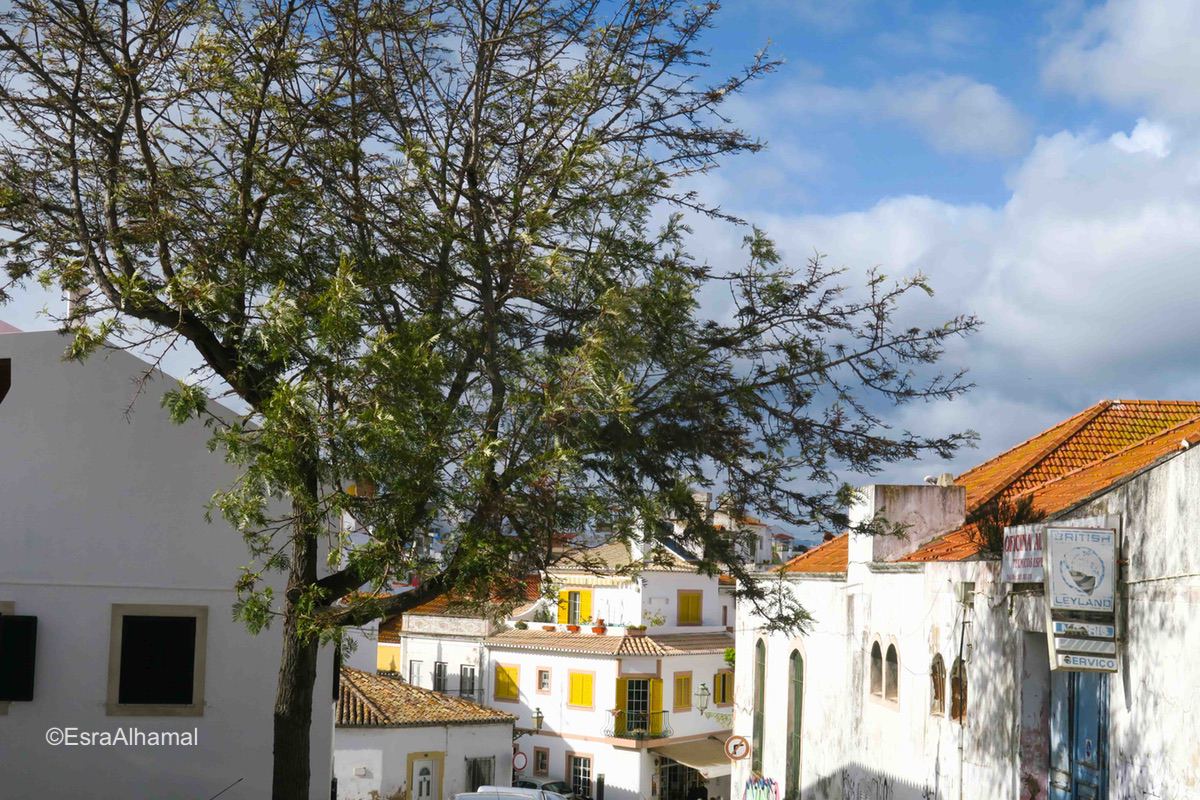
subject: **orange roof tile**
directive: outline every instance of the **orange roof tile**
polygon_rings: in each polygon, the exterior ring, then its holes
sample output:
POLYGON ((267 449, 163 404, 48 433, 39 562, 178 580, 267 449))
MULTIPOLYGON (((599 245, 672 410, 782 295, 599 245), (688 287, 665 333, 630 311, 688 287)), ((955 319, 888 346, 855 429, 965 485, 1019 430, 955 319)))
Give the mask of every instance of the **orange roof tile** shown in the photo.
POLYGON ((514 648, 618 656, 661 656, 721 653, 735 644, 732 635, 724 631, 663 634, 647 634, 642 636, 616 635, 598 635, 560 631, 550 631, 507 629, 488 638, 485 643, 491 648, 514 648))
MULTIPOLYGON (((1177 447, 1180 440, 1193 433, 1200 433, 1200 401, 1167 401, 1119 400, 1098 403, 961 474, 954 483, 966 487, 968 513, 996 497, 1008 501, 1032 493, 1036 508, 1050 515, 1067 509, 1130 474, 1148 466, 1177 447)), ((980 550, 974 525, 966 525, 927 544, 898 561, 957 561, 976 556, 980 550)), ((787 562, 782 571, 816 573, 845 572, 848 558, 848 537, 844 534, 787 562)))
MULTIPOLYGON (((1122 479, 1152 465, 1162 458, 1178 450, 1180 441, 1200 433, 1200 402, 1116 401, 1093 407, 1082 424, 1075 425, 1071 433, 1014 476, 1010 483, 991 493, 1007 500, 1032 495, 1034 508, 1048 515, 1064 511, 1109 488, 1122 479)), ((920 548, 899 561, 956 561, 975 556, 980 550, 973 525, 967 525, 920 548)), ((959 482, 971 474, 973 470, 960 477, 959 482)))
POLYGON ((846 572, 848 560, 848 535, 844 533, 815 547, 785 563, 781 569, 785 572, 800 573, 831 573, 846 572))
POLYGON ((340 673, 336 723, 338 727, 407 727, 437 725, 487 724, 513 722, 515 718, 507 713, 479 705, 466 699, 413 686, 397 678, 374 674, 343 666, 340 673))

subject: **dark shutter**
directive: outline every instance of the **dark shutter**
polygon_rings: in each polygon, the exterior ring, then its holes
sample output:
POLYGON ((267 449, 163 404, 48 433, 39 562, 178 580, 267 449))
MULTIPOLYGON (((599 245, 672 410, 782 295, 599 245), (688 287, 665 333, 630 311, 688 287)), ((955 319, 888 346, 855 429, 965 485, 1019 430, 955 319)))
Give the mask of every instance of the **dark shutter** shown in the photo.
POLYGON ((0 701, 29 701, 33 699, 36 651, 37 618, 33 616, 0 615, 0 701))
POLYGON ((339 644, 334 650, 332 692, 332 699, 335 703, 339 700, 340 690, 340 675, 342 664, 342 652, 341 647, 339 644))
POLYGON ((119 704, 142 704, 187 705, 193 703, 197 619, 191 616, 155 616, 125 615, 122 620, 121 653, 118 699, 119 704))

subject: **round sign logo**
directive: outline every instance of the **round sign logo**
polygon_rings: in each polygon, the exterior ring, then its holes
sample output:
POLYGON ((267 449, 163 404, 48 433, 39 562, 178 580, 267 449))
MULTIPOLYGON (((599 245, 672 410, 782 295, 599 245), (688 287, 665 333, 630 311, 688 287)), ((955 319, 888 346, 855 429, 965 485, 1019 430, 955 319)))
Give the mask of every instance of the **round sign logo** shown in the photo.
POLYGON ((751 747, 745 736, 735 735, 726 740, 724 746, 725 753, 730 760, 736 761, 744 759, 750 755, 751 747))
POLYGON ((1103 582, 1105 575, 1105 566, 1102 558, 1094 549, 1084 546, 1079 546, 1070 550, 1059 562, 1059 573, 1068 586, 1078 593, 1090 596, 1103 582))
POLYGON ((513 769, 518 772, 524 770, 527 765, 528 760, 526 754, 521 751, 517 751, 513 757, 513 769))

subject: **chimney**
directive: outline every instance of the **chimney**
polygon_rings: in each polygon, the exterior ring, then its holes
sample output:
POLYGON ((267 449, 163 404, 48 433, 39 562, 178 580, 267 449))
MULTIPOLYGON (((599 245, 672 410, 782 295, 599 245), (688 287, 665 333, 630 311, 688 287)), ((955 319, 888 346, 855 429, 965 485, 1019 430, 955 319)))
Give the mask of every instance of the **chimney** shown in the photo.
POLYGON ((935 485, 870 485, 860 489, 858 498, 849 511, 851 525, 863 524, 878 518, 894 525, 898 524, 907 526, 906 532, 900 536, 852 533, 849 557, 851 562, 875 562, 890 561, 912 552, 934 538, 960 527, 965 521, 965 487, 941 483, 947 474, 939 477, 935 485))

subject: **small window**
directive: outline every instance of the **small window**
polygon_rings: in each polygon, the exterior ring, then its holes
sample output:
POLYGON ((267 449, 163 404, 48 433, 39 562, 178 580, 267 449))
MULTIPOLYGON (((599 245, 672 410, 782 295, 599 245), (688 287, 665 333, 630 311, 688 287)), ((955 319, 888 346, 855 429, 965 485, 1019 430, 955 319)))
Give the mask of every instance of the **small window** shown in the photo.
POLYGON ((551 690, 551 671, 547 668, 539 668, 537 671, 537 689, 538 693, 549 694, 551 690))
POLYGON ((589 672, 569 672, 569 690, 568 705, 580 708, 594 708, 594 674, 589 672))
POLYGON ((495 770, 495 756, 466 758, 466 785, 469 791, 474 792, 481 786, 489 786, 494 784, 495 770))
POLYGON ((460 670, 459 693, 462 696, 473 697, 476 693, 476 667, 472 665, 461 665, 460 670))
POLYGON ((960 723, 965 722, 968 698, 968 685, 965 665, 962 659, 958 657, 953 665, 950 678, 951 688, 951 718, 960 723))
POLYGON ((714 699, 714 703, 719 706, 727 706, 732 704, 733 700, 733 684, 734 674, 732 670, 722 670, 714 675, 714 688, 713 693, 714 699))
POLYGON ((683 712, 690 711, 692 706, 692 672, 678 672, 674 674, 674 685, 673 708, 673 712, 683 712))
POLYGON ((946 673, 943 660, 940 654, 936 654, 933 659, 930 670, 930 714, 939 715, 945 715, 945 695, 946 673))
POLYGON ((494 699, 500 701, 519 701, 519 667, 512 665, 496 665, 494 679, 494 699))
POLYGON ((198 716, 203 714, 204 665, 207 613, 207 607, 113 605, 111 623, 107 711, 109 715, 165 715, 198 716))
POLYGON ((448 666, 446 662, 435 662, 433 674, 433 690, 441 693, 445 693, 447 688, 447 682, 448 666))
POLYGON ((567 620, 568 624, 581 624, 582 597, 580 591, 572 591, 568 593, 568 616, 567 620))
POLYGON ((550 757, 549 748, 533 747, 534 757, 534 774, 537 776, 547 776, 549 773, 550 757))
POLYGON ((870 656, 870 672, 869 679, 870 693, 877 696, 882 696, 883 692, 883 670, 882 651, 878 642, 874 642, 872 646, 870 656))
POLYGON ((8 702, 27 702, 33 699, 36 656, 37 617, 12 614, 12 603, 2 604, 6 609, 0 607, 0 713, 4 712, 8 702))
POLYGON ((895 645, 889 645, 886 655, 884 683, 884 697, 889 700, 894 701, 898 701, 898 655, 895 645))
POLYGON ((422 678, 422 661, 413 659, 409 661, 408 676, 408 682, 412 685, 419 686, 422 678))
POLYGON ((703 592, 695 590, 679 590, 677 596, 677 626, 699 626, 702 622, 702 604, 703 592))

